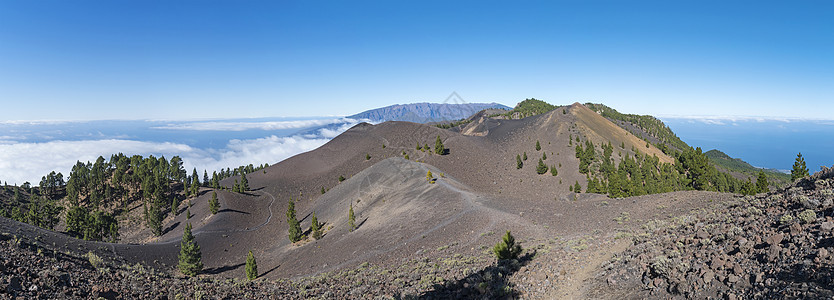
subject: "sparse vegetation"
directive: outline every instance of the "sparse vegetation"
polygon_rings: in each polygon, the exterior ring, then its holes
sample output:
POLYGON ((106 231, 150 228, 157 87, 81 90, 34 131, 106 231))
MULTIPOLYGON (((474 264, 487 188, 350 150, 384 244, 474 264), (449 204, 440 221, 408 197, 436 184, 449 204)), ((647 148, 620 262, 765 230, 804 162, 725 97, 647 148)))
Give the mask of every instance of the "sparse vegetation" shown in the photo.
POLYGON ((801 223, 808 224, 813 223, 816 219, 816 215, 815 211, 810 209, 806 209, 798 214, 798 218, 801 223))
POLYGON ((346 178, 342 175, 341 174, 338 178, 339 183, 340 182, 343 182, 345 179, 346 178))
POLYGON ((496 244, 493 248, 493 252, 498 260, 517 259, 520 254, 522 250, 521 246, 516 244, 514 238, 508 229, 503 237, 501 241, 496 244))
POLYGON ((523 166, 523 162, 520 155, 517 155, 516 157, 517 165, 517 169, 521 169, 523 166))

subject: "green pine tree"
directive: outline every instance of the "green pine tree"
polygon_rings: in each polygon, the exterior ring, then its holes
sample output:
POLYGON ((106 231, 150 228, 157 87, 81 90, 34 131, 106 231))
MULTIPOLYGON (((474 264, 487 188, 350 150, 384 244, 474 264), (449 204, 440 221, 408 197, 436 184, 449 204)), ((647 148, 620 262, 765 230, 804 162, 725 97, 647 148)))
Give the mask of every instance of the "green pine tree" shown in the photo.
POLYGON ((523 152, 523 154, 522 158, 525 162, 528 158, 526 152, 527 151, 523 152))
POLYGON ((809 176, 809 172, 807 168, 806 163, 801 153, 798 153, 797 157, 793 166, 791 173, 791 177, 792 181, 809 176))
POLYGON ((542 158, 542 160, 546 160, 547 158, 547 157, 546 153, 543 153, 542 158))
POLYGON ((427 171, 426 180, 430 182, 431 182, 432 178, 433 180, 433 175, 430 170, 427 171))
POLYGON ((576 181, 574 186, 573 191, 577 193, 581 193, 581 185, 577 182, 579 181, 576 181))
POLYGON ((760 170, 757 177, 756 186, 757 193, 761 193, 768 192, 769 190, 768 185, 769 185, 765 174, 763 170, 760 170))
POLYGON ((439 136, 437 136, 437 137, 434 150, 436 154, 440 154, 441 155, 445 153, 445 149, 443 144, 439 136))
POLYGON ((523 162, 520 155, 517 155, 516 160, 517 158, 517 169, 521 169, 523 166, 523 162))
POLYGON ((252 251, 250 250, 248 253, 246 261, 246 265, 245 269, 247 278, 249 280, 253 280, 257 278, 258 276, 257 263, 252 251))
POLYGON ((521 246, 516 244, 513 237, 508 230, 503 237, 501 241, 496 244, 493 249, 493 253, 495 254, 497 259, 501 260, 512 259, 517 259, 520 254, 522 250, 521 246))
POLYGON ((349 231, 353 232, 356 228, 355 221, 354 209, 353 211, 352 203, 351 203, 349 211, 348 222, 349 231))
POLYGON ((209 201, 209 208, 211 213, 216 215, 218 211, 220 206, 216 191, 212 191, 212 196, 209 201))
POLYGON ((543 174, 547 172, 548 171, 548 167, 547 165, 543 163, 542 159, 539 159, 536 171, 539 174, 543 174))
POLYGON ((203 268, 203 265, 201 261, 201 251, 200 246, 195 243, 194 238, 191 231, 192 227, 190 223, 186 223, 185 228, 180 247, 181 249, 179 256, 179 262, 178 266, 180 271, 187 276, 194 276, 201 272, 203 268))
POLYGON ((291 199, 288 204, 287 214, 286 212, 288 227, 288 235, 291 242, 294 243, 301 240, 303 237, 300 225, 296 217, 295 206, 294 202, 291 199))
POLYGON ((536 151, 540 151, 541 149, 540 143, 537 139, 535 147, 536 151))
POLYGON ((556 165, 554 165, 550 167, 550 171, 552 176, 556 176, 558 175, 558 171, 557 170, 556 165))
POLYGON ((174 197, 171 204, 171 212, 173 216, 178 215, 179 200, 175 197, 174 197))
POLYGON ((241 181, 239 191, 240 189, 240 193, 243 193, 250 190, 250 189, 247 177, 245 172, 241 172, 241 181))
POLYGON ((314 239, 320 239, 322 236, 322 230, 321 225, 318 221, 315 212, 313 212, 311 220, 311 233, 314 239))

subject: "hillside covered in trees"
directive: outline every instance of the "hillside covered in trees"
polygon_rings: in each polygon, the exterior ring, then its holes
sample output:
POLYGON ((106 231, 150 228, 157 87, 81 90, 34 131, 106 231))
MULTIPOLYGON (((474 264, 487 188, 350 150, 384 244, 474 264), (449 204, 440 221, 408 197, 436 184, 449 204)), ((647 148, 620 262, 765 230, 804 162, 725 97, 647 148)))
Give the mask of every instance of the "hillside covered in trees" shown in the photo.
POLYGON ((183 166, 183 161, 178 155, 171 158, 135 155, 129 156, 119 153, 111 156, 109 160, 101 156, 94 162, 76 162, 65 182, 63 174, 53 172, 43 177, 38 186, 30 186, 29 182, 19 187, 4 185, 0 191, 0 216, 52 230, 62 221, 68 234, 86 240, 115 242, 119 240, 120 223, 126 222, 124 217, 132 207, 140 205, 142 209, 141 221, 156 237, 162 234, 163 219, 167 216, 182 213, 182 203, 197 196, 200 188, 227 189, 219 184, 222 179, 241 175, 241 182, 230 188, 235 192, 244 192, 249 189, 245 174, 265 168, 267 164, 256 167, 252 165, 213 171, 211 177, 204 169, 202 179, 194 168, 189 176, 183 166))

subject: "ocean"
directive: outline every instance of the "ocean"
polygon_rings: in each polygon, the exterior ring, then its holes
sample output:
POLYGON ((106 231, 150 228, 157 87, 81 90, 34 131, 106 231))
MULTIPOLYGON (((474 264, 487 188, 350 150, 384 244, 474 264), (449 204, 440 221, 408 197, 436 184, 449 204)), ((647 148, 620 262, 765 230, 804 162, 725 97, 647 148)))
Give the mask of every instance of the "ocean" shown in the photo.
POLYGON ((665 117, 660 119, 675 132, 681 140, 694 147, 701 147, 703 151, 717 149, 735 158, 739 158, 757 167, 775 169, 790 172, 798 153, 802 153, 810 173, 818 172, 823 165, 831 167, 834 163, 834 121, 761 118, 685 118, 665 117))

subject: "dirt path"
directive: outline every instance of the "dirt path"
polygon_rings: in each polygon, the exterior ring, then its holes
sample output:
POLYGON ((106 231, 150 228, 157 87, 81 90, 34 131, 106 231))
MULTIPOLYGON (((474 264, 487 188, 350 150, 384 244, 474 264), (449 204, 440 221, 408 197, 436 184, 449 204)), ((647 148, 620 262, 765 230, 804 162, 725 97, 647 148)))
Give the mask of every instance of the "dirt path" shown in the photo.
POLYGON ((549 295, 544 298, 553 299, 587 299, 585 295, 588 291, 589 287, 585 282, 593 278, 600 266, 611 259, 616 254, 625 251, 631 243, 630 239, 615 240, 608 244, 597 246, 595 250, 576 264, 574 269, 567 274, 567 280, 559 286, 549 295))

